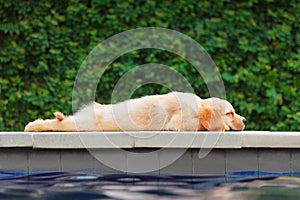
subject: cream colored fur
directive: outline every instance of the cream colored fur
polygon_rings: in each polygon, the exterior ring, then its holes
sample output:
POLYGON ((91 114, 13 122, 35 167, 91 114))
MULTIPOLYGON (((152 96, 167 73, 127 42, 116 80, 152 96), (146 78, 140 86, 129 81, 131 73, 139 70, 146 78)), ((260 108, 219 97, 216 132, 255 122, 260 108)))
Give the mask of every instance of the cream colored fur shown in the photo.
POLYGON ((190 93, 173 92, 163 95, 153 95, 129 100, 115 104, 107 105, 98 104, 94 102, 75 113, 73 116, 65 116, 59 112, 54 113, 56 119, 48 119, 44 120, 40 119, 31 122, 25 127, 25 131, 33 131, 37 132, 42 131, 151 131, 167 130, 172 131, 195 131, 206 130, 210 131, 243 130, 245 126, 245 119, 235 113, 232 106, 229 102, 217 98, 201 99, 197 96, 190 93))

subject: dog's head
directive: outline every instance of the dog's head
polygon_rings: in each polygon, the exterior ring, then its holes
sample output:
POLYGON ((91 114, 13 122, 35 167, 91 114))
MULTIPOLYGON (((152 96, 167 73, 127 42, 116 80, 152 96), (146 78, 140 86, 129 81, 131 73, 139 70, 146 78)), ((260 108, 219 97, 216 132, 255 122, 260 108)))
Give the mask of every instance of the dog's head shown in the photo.
POLYGON ((245 128, 246 120, 245 118, 241 116, 236 113, 233 107, 228 101, 217 98, 210 98, 202 101, 201 110, 200 109, 199 120, 199 129, 201 130, 216 131, 226 131, 230 130, 239 131, 243 130, 245 128))

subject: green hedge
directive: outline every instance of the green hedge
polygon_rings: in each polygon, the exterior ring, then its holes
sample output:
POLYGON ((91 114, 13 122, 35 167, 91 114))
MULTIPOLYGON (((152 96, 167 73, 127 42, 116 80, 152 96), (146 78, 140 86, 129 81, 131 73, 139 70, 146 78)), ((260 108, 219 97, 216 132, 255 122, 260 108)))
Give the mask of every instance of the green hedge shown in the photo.
MULTIPOLYGON (((72 110, 72 89, 77 72, 83 60, 96 45, 107 38, 123 31, 140 27, 162 27, 176 30, 185 34, 196 40, 207 50, 218 66, 226 87, 227 99, 233 103, 238 111, 248 119, 247 130, 300 130, 300 122, 300 5, 299 1, 280 1, 274 0, 262 1, 252 0, 239 2, 224 0, 202 1, 164 1, 154 0, 145 2, 135 1, 109 1, 101 0, 81 1, 77 0, 65 1, 17 1, 0 1, 0 121, 0 130, 23 130, 24 125, 35 118, 50 118, 55 110, 60 110, 70 114, 72 110)), ((105 73, 97 91, 97 102, 109 102, 111 92, 115 83, 120 77, 134 66, 152 62, 172 66, 186 77, 192 85, 198 95, 204 98, 208 97, 205 84, 193 68, 183 59, 175 55, 158 50, 145 49, 126 54, 115 61, 105 73)), ((158 85, 149 85, 140 88, 135 92, 135 96, 167 92, 167 89, 158 85)))

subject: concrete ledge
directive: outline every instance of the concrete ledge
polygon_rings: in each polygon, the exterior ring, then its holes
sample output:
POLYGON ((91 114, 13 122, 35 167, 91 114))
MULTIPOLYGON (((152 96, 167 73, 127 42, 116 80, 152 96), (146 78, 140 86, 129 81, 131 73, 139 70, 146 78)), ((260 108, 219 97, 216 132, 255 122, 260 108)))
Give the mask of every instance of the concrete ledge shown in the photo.
POLYGON ((38 132, 34 133, 16 132, 0 132, 0 147, 25 147, 47 149, 73 149, 96 148, 224 148, 232 149, 249 148, 300 148, 300 132, 279 132, 257 131, 229 132, 222 133, 214 132, 153 132, 150 131, 146 132, 38 132))
POLYGON ((0 147, 33 147, 33 141, 32 134, 24 132, 0 132, 0 147))
POLYGON ((266 132, 246 132, 242 134, 242 147, 249 147, 278 148, 300 148, 300 132, 270 132, 264 131, 266 132))
POLYGON ((61 171, 78 170, 90 173, 108 174, 119 173, 142 173, 160 175, 170 174, 177 175, 194 175, 198 176, 203 174, 220 175, 225 177, 229 180, 232 173, 242 171, 251 172, 252 176, 259 178, 266 172, 283 173, 290 175, 300 172, 300 132, 253 132, 249 131, 220 133, 214 132, 150 132, 44 132, 40 133, 6 132, 0 132, 0 170, 5 171, 32 173, 43 171, 61 171))

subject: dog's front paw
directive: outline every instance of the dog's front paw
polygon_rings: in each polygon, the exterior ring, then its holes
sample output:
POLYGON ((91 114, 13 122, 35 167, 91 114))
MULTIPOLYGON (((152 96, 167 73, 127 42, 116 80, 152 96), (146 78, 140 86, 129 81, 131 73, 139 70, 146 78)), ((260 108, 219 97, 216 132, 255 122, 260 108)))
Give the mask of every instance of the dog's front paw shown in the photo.
POLYGON ((44 120, 40 119, 37 119, 39 120, 36 120, 27 124, 25 127, 24 131, 27 132, 37 132, 41 131, 41 126, 44 120))

